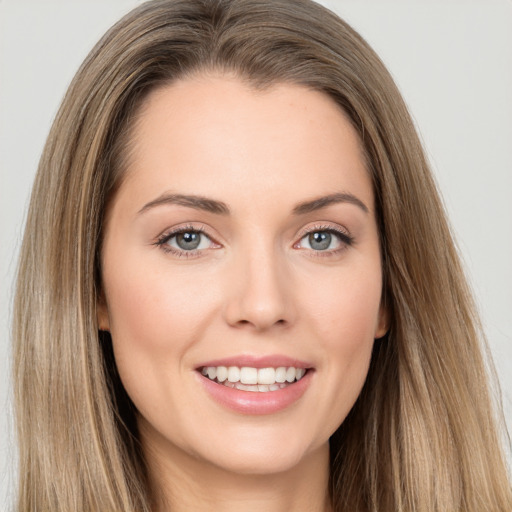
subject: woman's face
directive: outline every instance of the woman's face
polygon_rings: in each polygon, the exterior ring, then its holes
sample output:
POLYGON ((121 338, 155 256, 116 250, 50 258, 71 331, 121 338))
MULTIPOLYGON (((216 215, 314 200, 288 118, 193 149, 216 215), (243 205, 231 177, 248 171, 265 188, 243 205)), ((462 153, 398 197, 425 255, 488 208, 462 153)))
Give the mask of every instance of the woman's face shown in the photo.
POLYGON ((163 459, 191 460, 241 473, 273 473, 291 468, 327 450, 329 437, 345 418, 359 394, 367 374, 374 339, 386 333, 386 316, 380 304, 382 280, 378 238, 371 182, 363 160, 359 140, 345 115, 327 95, 287 83, 257 92, 235 78, 197 76, 153 92, 146 101, 134 131, 131 161, 125 179, 108 212, 102 258, 105 301, 99 307, 99 326, 110 330, 120 377, 139 414, 138 420, 143 444, 163 459))

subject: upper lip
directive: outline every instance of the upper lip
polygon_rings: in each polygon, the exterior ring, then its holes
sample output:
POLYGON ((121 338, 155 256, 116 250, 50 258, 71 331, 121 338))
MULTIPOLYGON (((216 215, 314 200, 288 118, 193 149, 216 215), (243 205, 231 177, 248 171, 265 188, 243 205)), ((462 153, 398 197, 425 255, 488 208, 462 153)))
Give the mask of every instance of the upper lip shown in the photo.
POLYGON ((312 368, 313 365, 306 361, 283 355, 279 355, 274 355, 257 356, 249 355, 241 355, 225 358, 206 361, 197 366, 197 370, 204 367, 216 367, 220 366, 231 367, 229 366, 244 367, 262 368, 273 367, 291 367, 309 369, 307 368, 312 368))

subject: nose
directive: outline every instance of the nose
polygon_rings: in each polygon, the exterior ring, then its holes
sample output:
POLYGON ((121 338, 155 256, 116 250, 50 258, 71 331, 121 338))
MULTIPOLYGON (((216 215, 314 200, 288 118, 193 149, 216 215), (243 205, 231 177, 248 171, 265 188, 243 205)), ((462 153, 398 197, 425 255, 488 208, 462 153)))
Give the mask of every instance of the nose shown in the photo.
POLYGON ((286 327, 292 324, 295 318, 295 306, 293 300, 293 286, 291 277, 286 267, 285 257, 277 254, 272 248, 261 248, 257 250, 252 246, 250 253, 236 257, 229 274, 227 299, 224 312, 226 321, 229 325, 240 328, 248 328, 257 331, 263 331, 276 326, 286 327))

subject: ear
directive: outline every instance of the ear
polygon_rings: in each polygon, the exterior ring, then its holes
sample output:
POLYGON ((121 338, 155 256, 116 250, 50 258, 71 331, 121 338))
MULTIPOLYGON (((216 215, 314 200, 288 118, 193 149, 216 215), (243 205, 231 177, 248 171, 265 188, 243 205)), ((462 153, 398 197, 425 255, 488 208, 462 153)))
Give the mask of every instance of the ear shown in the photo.
POLYGON ((103 290, 99 295, 97 302, 96 310, 98 329, 101 331, 110 331, 110 324, 109 320, 108 309, 105 296, 103 290))
POLYGON ((382 300, 380 305, 378 317, 374 338, 377 339, 381 338, 386 335, 389 329, 391 316, 390 312, 385 300, 382 300))

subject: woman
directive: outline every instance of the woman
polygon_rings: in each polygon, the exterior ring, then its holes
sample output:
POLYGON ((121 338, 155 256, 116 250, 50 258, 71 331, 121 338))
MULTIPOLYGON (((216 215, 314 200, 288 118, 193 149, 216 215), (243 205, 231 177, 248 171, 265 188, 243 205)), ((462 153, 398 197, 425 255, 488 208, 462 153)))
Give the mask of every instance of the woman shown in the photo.
POLYGON ((91 52, 71 85, 49 136, 34 188, 21 257, 15 311, 15 385, 20 456, 19 510, 232 510, 419 510, 509 510, 512 502, 483 363, 479 327, 442 208, 412 122, 394 84, 378 58, 356 33, 330 12, 308 1, 162 1, 145 3, 114 26, 91 52))

